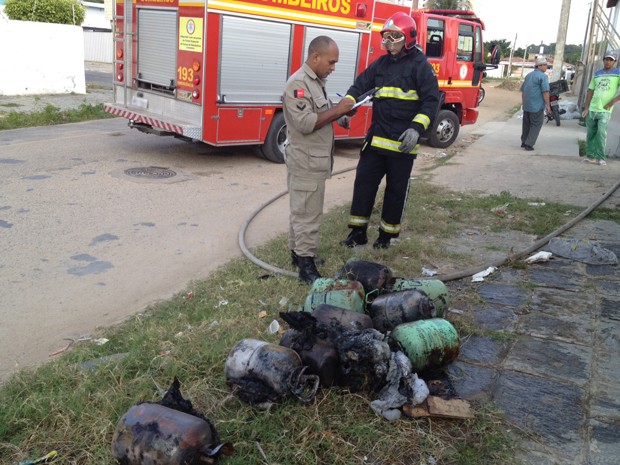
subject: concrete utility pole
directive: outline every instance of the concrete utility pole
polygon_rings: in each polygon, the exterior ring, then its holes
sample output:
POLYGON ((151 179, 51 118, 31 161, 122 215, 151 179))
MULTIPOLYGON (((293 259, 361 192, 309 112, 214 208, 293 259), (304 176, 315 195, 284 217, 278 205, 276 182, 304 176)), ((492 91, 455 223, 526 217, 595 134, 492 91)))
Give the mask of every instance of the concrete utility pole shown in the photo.
POLYGON ((511 77, 512 71, 512 63, 513 53, 516 49, 516 43, 518 34, 515 34, 515 38, 513 44, 511 48, 509 60, 507 75, 508 78, 511 77))
POLYGON ((570 10, 570 6, 571 0, 563 0, 562 5, 558 30, 554 59, 554 64, 552 74, 551 81, 555 81, 560 79, 563 66, 564 53, 564 49, 566 41, 570 10))

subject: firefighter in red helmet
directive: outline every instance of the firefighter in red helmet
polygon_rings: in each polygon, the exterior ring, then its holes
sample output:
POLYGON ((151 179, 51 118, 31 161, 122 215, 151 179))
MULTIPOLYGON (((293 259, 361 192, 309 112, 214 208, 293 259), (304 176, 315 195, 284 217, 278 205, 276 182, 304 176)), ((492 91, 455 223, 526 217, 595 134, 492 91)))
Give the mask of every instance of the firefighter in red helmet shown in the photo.
POLYGON ((404 12, 397 12, 389 18, 382 29, 382 46, 388 53, 378 59, 359 75, 347 93, 347 97, 356 101, 365 94, 374 91, 372 122, 362 147, 356 173, 353 196, 348 225, 351 230, 347 238, 340 244, 351 247, 368 243, 367 230, 379 185, 384 176, 387 178, 378 236, 372 247, 380 249, 389 248, 391 239, 399 236, 401 228, 401 219, 408 193, 410 176, 419 147, 418 140, 430 125, 437 111, 440 97, 437 79, 424 54, 415 46, 417 29, 414 19, 404 12))

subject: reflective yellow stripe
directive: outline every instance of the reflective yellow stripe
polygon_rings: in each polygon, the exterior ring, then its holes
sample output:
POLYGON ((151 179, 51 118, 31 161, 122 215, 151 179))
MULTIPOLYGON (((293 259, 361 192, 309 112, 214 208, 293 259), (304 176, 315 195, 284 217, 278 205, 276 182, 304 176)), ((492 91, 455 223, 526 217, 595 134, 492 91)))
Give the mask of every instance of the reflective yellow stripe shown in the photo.
POLYGON ((413 120, 415 122, 419 123, 423 125, 424 129, 427 129, 430 124, 430 118, 427 116, 423 114, 417 114, 413 120))
POLYGON ((354 226, 366 226, 369 222, 369 217, 350 216, 349 221, 349 225, 354 226))
POLYGON ((380 224, 380 228, 384 231, 389 233, 396 234, 400 233, 401 225, 399 224, 394 225, 386 223, 382 220, 381 220, 380 224))
POLYGON ((405 100, 419 100, 418 96, 417 91, 413 90, 406 92, 400 88, 394 87, 382 87, 375 93, 375 98, 393 98, 405 100))
POLYGON ((356 103, 356 99, 352 96, 348 94, 344 97, 346 98, 350 98, 349 99, 353 100, 354 103, 356 103))
MULTIPOLYGON (((371 142, 371 146, 391 151, 402 153, 398 148, 401 144, 401 142, 388 139, 376 136, 373 136, 371 142)), ((408 153, 410 154, 416 154, 420 144, 416 144, 416 146, 413 150, 408 153)))

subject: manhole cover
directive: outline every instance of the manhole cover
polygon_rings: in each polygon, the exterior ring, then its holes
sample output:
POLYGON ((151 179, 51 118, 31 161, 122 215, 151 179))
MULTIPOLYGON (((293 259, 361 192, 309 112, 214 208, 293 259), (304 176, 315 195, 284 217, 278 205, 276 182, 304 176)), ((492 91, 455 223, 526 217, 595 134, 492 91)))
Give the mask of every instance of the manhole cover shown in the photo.
POLYGON ((133 168, 127 169, 123 172, 129 176, 139 178, 158 179, 162 179, 174 177, 177 173, 167 168, 159 167, 141 167, 137 168, 133 168))

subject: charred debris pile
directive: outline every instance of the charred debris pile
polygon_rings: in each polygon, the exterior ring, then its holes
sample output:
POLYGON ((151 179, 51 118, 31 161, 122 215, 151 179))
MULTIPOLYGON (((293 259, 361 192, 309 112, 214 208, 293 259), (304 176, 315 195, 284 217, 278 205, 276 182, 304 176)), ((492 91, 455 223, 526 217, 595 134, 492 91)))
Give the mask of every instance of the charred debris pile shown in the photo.
POLYGON ((334 278, 320 278, 314 282, 301 311, 280 313, 280 317, 289 325, 278 344, 252 339, 240 340, 231 350, 225 365, 226 380, 238 397, 244 401, 261 408, 268 408, 287 396, 293 396, 303 402, 310 402, 319 388, 342 387, 354 392, 365 391, 375 398, 370 404, 373 411, 391 421, 400 418, 403 412, 409 416, 438 416, 471 417, 466 402, 458 400, 446 377, 431 379, 442 367, 456 359, 459 352, 459 336, 452 324, 443 317, 450 304, 449 293, 444 283, 438 280, 416 280, 396 278, 386 265, 352 258, 337 272, 334 278), (452 406, 460 412, 452 415, 446 401, 459 403, 452 406), (427 373, 426 381, 418 373, 427 373))
MULTIPOLYGON (((300 311, 279 313, 290 328, 283 332, 279 345, 255 339, 242 339, 232 348, 225 363, 226 382, 240 399, 258 408, 269 408, 288 397, 293 397, 304 403, 311 402, 319 388, 341 387, 352 392, 366 391, 373 399, 369 404, 372 410, 389 421, 397 420, 404 414, 410 417, 432 416, 458 418, 472 418, 467 402, 458 399, 447 378, 436 375, 442 367, 456 359, 459 352, 459 336, 452 324, 443 317, 450 304, 448 289, 440 280, 412 280, 393 277, 390 268, 377 263, 354 259, 346 263, 333 278, 322 278, 315 281, 300 311)), ((113 454, 121 465, 183 465, 214 463, 219 455, 231 455, 234 449, 231 443, 222 443, 212 423, 199 412, 181 395, 179 382, 176 378, 160 402, 140 402, 130 408, 119 420, 112 441, 113 454)))

